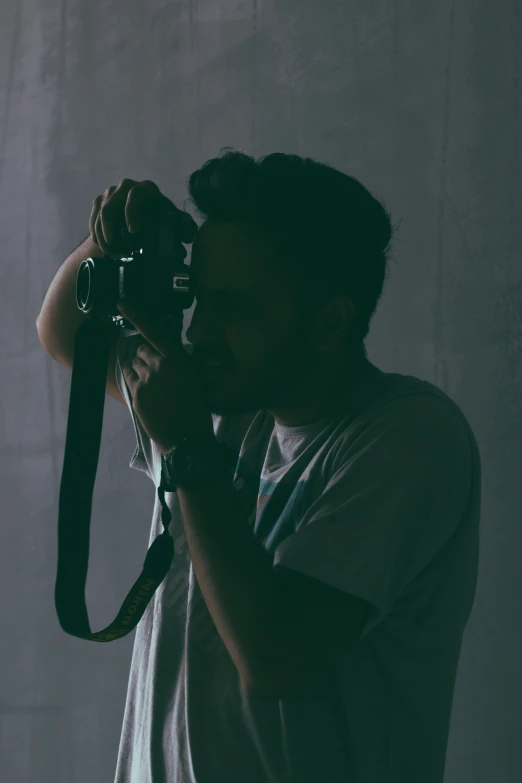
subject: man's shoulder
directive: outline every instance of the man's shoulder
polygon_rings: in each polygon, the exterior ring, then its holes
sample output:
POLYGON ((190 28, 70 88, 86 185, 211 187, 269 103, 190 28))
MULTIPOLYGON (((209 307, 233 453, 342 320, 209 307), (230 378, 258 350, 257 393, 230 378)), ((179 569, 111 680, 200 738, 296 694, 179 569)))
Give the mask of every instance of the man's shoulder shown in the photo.
POLYGON ((405 418, 419 415, 427 421, 434 423, 442 417, 456 422, 460 421, 464 428, 472 432, 470 423, 459 403, 449 394, 433 383, 415 376, 397 373, 386 373, 378 395, 375 399, 374 413, 382 412, 383 416, 389 415, 394 417, 402 413, 405 418))

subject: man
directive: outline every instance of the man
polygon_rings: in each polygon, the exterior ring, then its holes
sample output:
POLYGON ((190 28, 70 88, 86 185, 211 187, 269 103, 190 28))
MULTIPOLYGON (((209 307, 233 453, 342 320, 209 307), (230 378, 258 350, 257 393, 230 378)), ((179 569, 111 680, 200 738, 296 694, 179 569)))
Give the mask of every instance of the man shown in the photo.
MULTIPOLYGON (((463 634, 473 603, 477 576, 480 500, 480 457, 472 431, 458 406, 436 386, 411 376, 382 372, 368 360, 362 343, 349 343, 356 307, 350 297, 339 293, 310 319, 302 319, 290 281, 280 276, 268 241, 246 222, 208 220, 201 226, 192 248, 191 275, 197 300, 182 356, 150 319, 135 317, 131 308, 119 307, 141 334, 117 341, 116 379, 135 424, 137 447, 129 465, 145 472, 159 487, 163 462, 183 438, 206 432, 205 410, 212 414, 209 441, 217 440, 230 473, 222 474, 216 457, 216 479, 199 489, 165 492, 175 549, 173 565, 137 626, 115 783, 279 783, 283 782, 442 783, 454 687, 463 634)), ((160 502, 155 504, 149 544, 162 532, 160 502)))

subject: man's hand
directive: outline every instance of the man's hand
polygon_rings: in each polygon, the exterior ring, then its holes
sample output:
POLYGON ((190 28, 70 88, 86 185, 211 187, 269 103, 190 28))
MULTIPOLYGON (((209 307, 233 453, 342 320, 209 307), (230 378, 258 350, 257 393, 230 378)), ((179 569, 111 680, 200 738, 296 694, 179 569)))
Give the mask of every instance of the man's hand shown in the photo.
POLYGON ((156 321, 135 310, 128 304, 119 304, 118 309, 135 327, 148 343, 139 346, 134 360, 123 363, 122 371, 132 396, 133 408, 144 429, 164 454, 186 437, 214 436, 212 416, 205 402, 202 382, 194 362, 184 349, 181 342, 181 334, 172 334, 160 329, 156 321))
POLYGON ((141 245, 144 240, 155 236, 160 225, 166 224, 174 234, 173 249, 179 248, 181 243, 192 243, 199 227, 189 214, 180 210, 163 194, 155 183, 149 180, 138 182, 131 179, 122 179, 118 186, 111 186, 94 199, 89 223, 90 239, 101 249, 104 254, 118 259, 141 245))

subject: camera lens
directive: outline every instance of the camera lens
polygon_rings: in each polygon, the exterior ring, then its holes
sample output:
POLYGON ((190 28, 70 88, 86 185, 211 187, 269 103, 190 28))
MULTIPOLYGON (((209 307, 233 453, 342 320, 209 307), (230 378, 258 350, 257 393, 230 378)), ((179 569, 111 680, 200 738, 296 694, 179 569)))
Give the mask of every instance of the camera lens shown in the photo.
POLYGON ((86 260, 81 265, 78 272, 76 291, 77 307, 84 312, 89 312, 91 302, 92 280, 91 271, 94 271, 86 260))

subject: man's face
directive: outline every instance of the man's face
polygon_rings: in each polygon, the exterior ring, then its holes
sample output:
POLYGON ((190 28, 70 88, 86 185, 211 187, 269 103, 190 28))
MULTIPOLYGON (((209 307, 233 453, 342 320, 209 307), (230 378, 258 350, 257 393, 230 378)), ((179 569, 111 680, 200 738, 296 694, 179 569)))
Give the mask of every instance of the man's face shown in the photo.
POLYGON ((322 360, 309 337, 310 325, 301 323, 290 284, 281 279, 271 261, 272 253, 270 242, 245 223, 223 223, 207 220, 200 228, 192 246, 191 281, 196 297, 196 305, 186 337, 194 345, 193 358, 198 363, 207 359, 221 359, 228 363, 224 368, 199 367, 211 412, 221 415, 262 410, 285 410, 310 397, 310 382, 316 383, 322 360))

